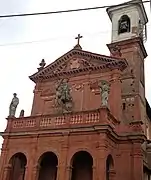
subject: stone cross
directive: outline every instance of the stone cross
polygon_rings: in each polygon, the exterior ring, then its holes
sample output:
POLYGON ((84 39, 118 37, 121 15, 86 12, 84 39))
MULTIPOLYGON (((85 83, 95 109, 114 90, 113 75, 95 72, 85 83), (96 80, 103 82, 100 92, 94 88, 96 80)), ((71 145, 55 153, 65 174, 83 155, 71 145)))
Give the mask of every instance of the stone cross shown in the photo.
POLYGON ((78 36, 79 37, 74 38, 78 40, 77 45, 79 45, 80 41, 80 40, 83 36, 82 37, 79 33, 78 36))

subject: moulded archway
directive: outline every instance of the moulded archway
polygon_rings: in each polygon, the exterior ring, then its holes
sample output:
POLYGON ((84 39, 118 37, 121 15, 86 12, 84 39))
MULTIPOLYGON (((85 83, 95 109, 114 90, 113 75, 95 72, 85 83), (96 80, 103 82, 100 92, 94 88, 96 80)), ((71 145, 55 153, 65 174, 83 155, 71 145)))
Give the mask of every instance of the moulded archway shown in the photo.
POLYGON ((113 159, 111 155, 108 155, 106 162, 106 180, 110 180, 110 174, 111 170, 115 169, 114 168, 114 163, 113 159))
POLYGON ((72 171, 71 174, 71 180, 92 180, 93 178, 93 159, 92 157, 88 152, 84 151, 78 151, 80 152, 76 152, 73 156, 71 160, 72 171))
POLYGON ((9 162, 9 163, 11 167, 10 171, 7 178, 9 180, 24 180, 25 176, 25 172, 27 163, 27 159, 25 155, 23 153, 19 152, 19 153, 14 154, 11 158, 9 162))
POLYGON ((57 178, 57 173, 58 159, 56 155, 52 152, 46 152, 40 157, 39 162, 40 168, 38 178, 38 180, 56 180, 57 178))

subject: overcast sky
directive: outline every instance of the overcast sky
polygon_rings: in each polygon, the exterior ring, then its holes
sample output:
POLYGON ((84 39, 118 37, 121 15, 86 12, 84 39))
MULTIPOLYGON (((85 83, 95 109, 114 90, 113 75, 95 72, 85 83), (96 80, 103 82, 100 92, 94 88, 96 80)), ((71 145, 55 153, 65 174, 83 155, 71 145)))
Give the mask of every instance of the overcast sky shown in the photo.
MULTIPOLYGON (((18 94, 20 101, 17 111, 16 116, 18 116, 21 109, 25 109, 25 115, 29 116, 30 114, 33 98, 34 83, 27 77, 36 72, 42 58, 45 58, 47 65, 74 47, 76 43, 75 38, 79 32, 83 37, 81 41, 81 47, 85 50, 102 54, 109 55, 109 51, 105 45, 111 41, 111 23, 105 9, 98 9, 100 10, 95 10, 80 12, 69 13, 48 15, 23 17, 19 17, 0 19, 0 84, 1 99, 0 114, 0 131, 4 131, 7 122, 5 118, 8 116, 9 105, 11 101, 14 91, 18 94)), ((50 11, 72 9, 98 6, 116 4, 126 2, 122 0, 113 0, 115 1, 107 0, 103 1, 99 0, 78 0, 74 1, 68 0, 57 0, 53 1, 47 0, 0 0, 0 15, 20 13, 28 13, 50 11)), ((145 44, 148 54, 148 56, 145 61, 146 73, 146 96, 151 104, 151 84, 149 80, 151 73, 149 70, 151 66, 151 51, 149 51, 149 47, 151 47, 151 25, 149 21, 148 26, 148 40, 145 44)), ((149 19, 151 14, 148 2, 145 6, 149 19)), ((0 140, 0 147, 2 142, 2 137, 0 140)))

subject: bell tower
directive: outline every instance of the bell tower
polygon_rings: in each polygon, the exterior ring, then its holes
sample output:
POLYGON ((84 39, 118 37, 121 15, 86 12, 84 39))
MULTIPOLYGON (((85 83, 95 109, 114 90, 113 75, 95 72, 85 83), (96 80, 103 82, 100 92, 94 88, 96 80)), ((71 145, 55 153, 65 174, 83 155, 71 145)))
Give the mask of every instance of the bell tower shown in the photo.
POLYGON ((148 21, 146 13, 143 5, 141 0, 133 0, 126 3, 120 4, 122 5, 115 6, 107 9, 107 12, 109 16, 112 23, 112 43, 116 42, 133 38, 138 37, 139 37, 143 40, 142 41, 146 40, 147 37, 146 24, 148 21))
POLYGON ((141 121, 144 125, 144 130, 145 132, 146 116, 146 110, 145 91, 144 68, 144 60, 147 56, 144 44, 147 38, 147 34, 146 25, 148 21, 144 6, 141 0, 134 0, 108 8, 107 11, 112 24, 112 31, 111 44, 107 45, 111 53, 111 56, 116 56, 121 57, 126 59, 128 63, 128 68, 124 71, 121 79, 122 89, 122 122, 128 124, 134 121, 141 121))

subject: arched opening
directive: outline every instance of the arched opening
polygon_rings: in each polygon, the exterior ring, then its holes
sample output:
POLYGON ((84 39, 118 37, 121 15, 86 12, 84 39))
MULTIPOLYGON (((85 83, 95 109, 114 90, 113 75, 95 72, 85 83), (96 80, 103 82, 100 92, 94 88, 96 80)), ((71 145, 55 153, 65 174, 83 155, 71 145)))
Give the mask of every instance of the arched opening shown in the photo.
POLYGON ((115 169, 114 168, 114 164, 113 159, 111 155, 108 155, 106 162, 106 180, 110 180, 111 170, 115 169))
POLYGON ((22 153, 18 153, 14 155, 13 154, 12 158, 11 158, 9 163, 11 166, 10 174, 7 176, 9 176, 8 179, 11 180, 24 180, 25 176, 25 170, 27 162, 26 156, 22 153))
POLYGON ((118 23, 118 34, 129 32, 130 32, 130 19, 127 15, 123 15, 120 19, 118 23))
POLYGON ((93 168, 92 170, 93 163, 93 159, 91 155, 87 152, 83 151, 79 151, 81 152, 78 152, 73 156, 72 161, 72 171, 71 180, 92 180, 93 176, 93 168))
POLYGON ((58 159, 56 155, 52 152, 47 152, 43 154, 40 159, 39 162, 40 167, 39 176, 38 180, 56 180, 57 176, 57 171, 58 159))

